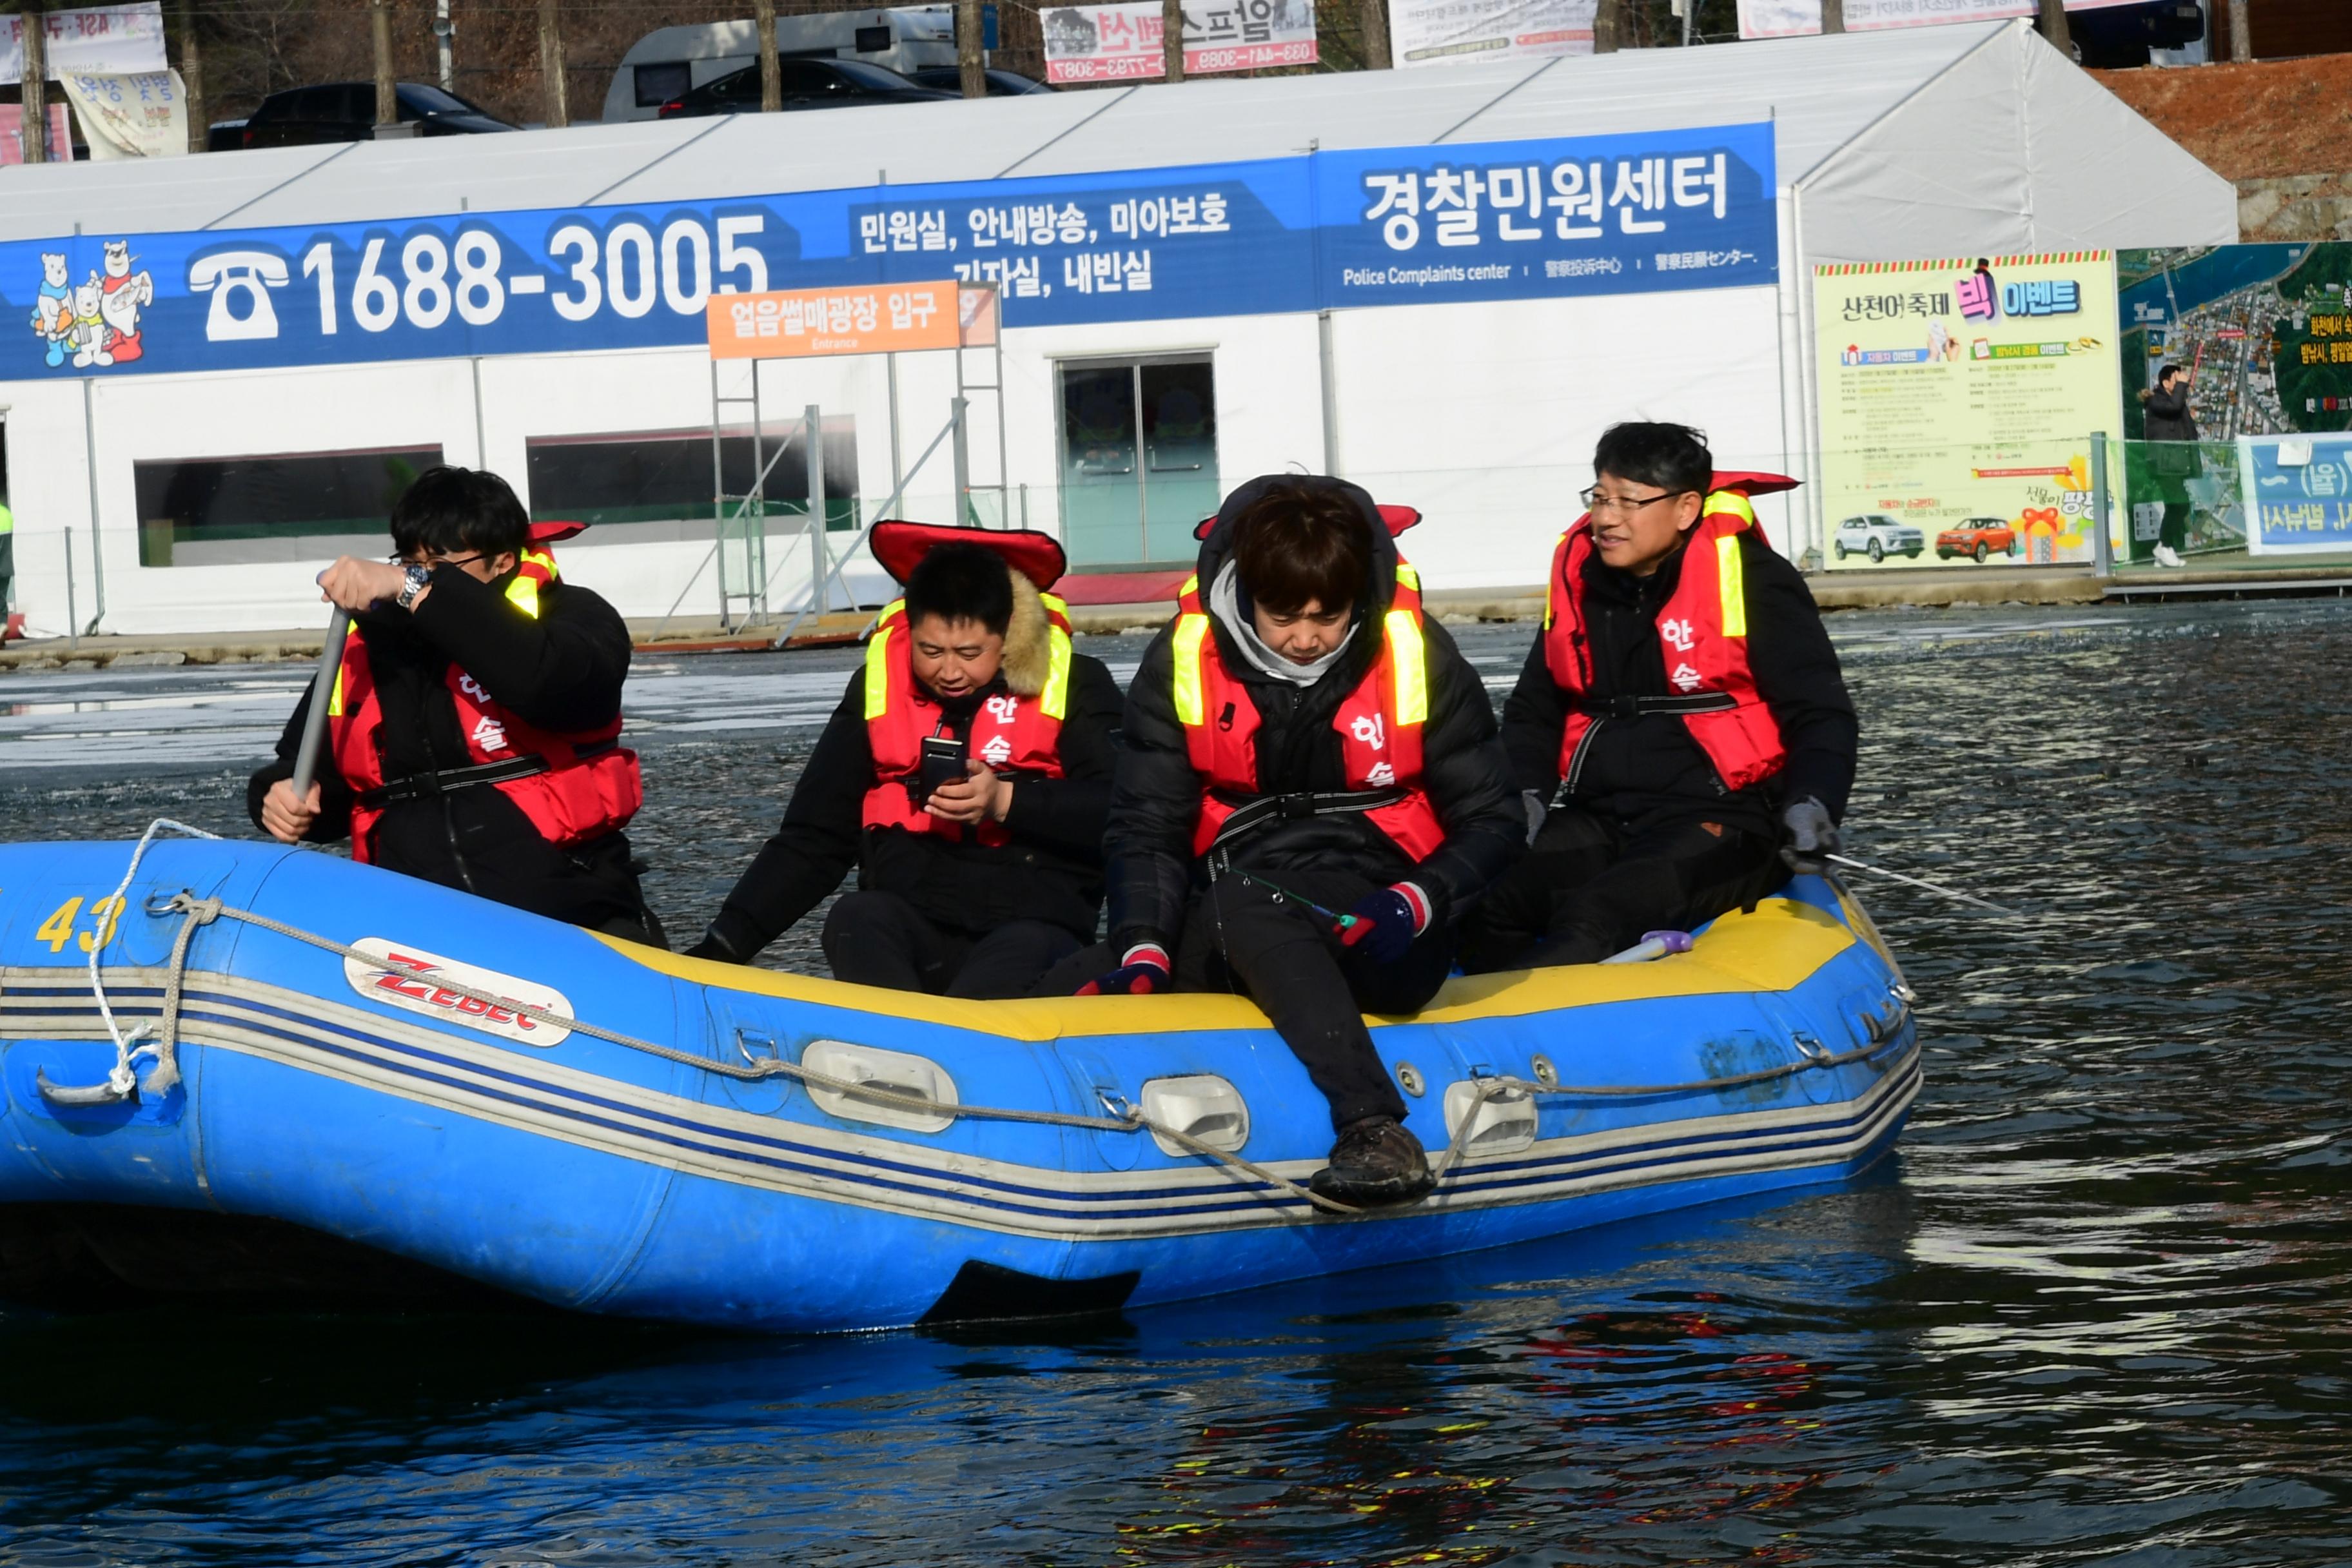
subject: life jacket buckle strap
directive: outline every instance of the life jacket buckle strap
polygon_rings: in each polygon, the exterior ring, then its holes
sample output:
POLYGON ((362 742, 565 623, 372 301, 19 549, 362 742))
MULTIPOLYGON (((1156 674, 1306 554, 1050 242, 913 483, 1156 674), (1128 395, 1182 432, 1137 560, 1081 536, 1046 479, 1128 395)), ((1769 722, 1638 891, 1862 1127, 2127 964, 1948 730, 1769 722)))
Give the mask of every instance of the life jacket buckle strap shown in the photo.
POLYGON ((1579 700, 1571 704, 1575 710, 1593 718, 1627 720, 1654 715, 1679 716, 1728 711, 1738 708, 1738 699, 1727 691, 1712 691, 1664 696, 1620 695, 1607 698, 1591 697, 1579 700))
POLYGON ((1402 802, 1412 792, 1401 786, 1381 789, 1337 792, 1302 792, 1251 797, 1237 806, 1220 826, 1212 845, 1213 850, 1273 823, 1297 821, 1317 816, 1369 812, 1402 802))
MULTIPOLYGON (((356 803, 364 809, 378 810, 391 804, 436 796, 470 788, 520 781, 554 771, 554 764, 542 755, 526 754, 500 761, 450 769, 428 770, 386 781, 383 785, 357 793, 356 803)), ((617 749, 616 740, 579 747, 574 753, 575 760, 583 762, 617 749)))

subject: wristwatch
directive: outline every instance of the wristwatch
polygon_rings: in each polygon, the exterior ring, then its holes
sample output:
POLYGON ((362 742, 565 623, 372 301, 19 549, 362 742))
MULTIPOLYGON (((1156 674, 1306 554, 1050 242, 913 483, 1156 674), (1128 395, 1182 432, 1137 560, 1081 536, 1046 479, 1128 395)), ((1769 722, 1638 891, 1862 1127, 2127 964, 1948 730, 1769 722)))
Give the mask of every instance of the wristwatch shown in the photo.
POLYGON ((425 565, 411 563, 405 566, 404 572, 404 586, 394 597, 394 605, 403 611, 410 610, 418 595, 432 583, 432 570, 425 565))

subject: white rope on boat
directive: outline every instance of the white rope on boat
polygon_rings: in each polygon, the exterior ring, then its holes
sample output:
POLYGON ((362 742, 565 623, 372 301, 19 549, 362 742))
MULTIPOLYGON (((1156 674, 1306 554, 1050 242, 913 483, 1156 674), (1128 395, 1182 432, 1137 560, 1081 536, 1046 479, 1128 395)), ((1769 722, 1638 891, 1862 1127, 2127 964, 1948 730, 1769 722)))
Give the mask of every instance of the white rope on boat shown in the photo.
MULTIPOLYGON (((880 1106, 927 1116, 960 1117, 1131 1134, 1150 1132, 1327 1215, 1354 1217, 1365 1209, 1330 1198, 1250 1161, 1150 1118, 1124 1100, 1103 1094, 1110 1116, 940 1102, 922 1094, 845 1079, 778 1058, 739 1065, 607 1028, 445 977, 436 977, 440 989, 558 1027, 731 1079, 751 1082, 780 1076, 880 1106)), ((199 927, 222 918, 238 921, 387 973, 400 971, 388 960, 265 915, 184 890, 147 907, 152 913, 180 913, 184 917, 173 946, 156 1041, 135 1048, 131 1044, 152 1026, 142 1024, 127 1034, 119 1027, 104 994, 98 961, 104 943, 92 943, 89 982, 119 1057, 103 1085, 59 1087, 40 1077, 40 1092, 58 1104, 110 1103, 131 1098, 142 1088, 132 1065, 137 1056, 152 1056, 157 1065, 143 1087, 159 1096, 181 1081, 176 1055, 182 994, 193 937, 199 927)), ((1481 1078, 1433 1173, 1433 1186, 1444 1181, 1463 1158, 1479 1110, 1491 1100, 1516 1094, 1533 1099, 1665 1098, 1721 1091, 1858 1062, 1884 1052, 1900 1031, 1892 1025, 1868 1045, 1836 1055, 1800 1035, 1800 1059, 1776 1067, 1699 1080, 1657 1085, 1548 1085, 1509 1077, 1481 1078)), ((157 819, 137 844, 115 899, 123 899, 156 832, 167 828, 210 840, 220 837, 169 819, 157 819)))

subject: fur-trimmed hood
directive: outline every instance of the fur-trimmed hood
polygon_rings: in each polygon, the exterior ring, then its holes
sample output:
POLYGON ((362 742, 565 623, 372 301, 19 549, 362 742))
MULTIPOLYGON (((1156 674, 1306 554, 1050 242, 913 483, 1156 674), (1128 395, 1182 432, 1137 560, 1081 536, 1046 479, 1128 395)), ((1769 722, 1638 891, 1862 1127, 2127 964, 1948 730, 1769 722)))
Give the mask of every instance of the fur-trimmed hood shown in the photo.
POLYGON ((1008 690, 1016 697, 1034 700, 1044 689, 1051 669, 1050 620, 1040 591, 1024 574, 1007 566, 1013 607, 1005 632, 1001 672, 1008 690))

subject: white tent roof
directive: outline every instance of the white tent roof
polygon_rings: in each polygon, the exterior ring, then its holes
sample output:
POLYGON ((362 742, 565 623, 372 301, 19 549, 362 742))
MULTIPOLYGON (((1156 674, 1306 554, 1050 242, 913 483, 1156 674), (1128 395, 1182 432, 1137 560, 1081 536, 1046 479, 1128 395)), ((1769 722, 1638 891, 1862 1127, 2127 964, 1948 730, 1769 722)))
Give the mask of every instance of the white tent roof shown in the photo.
POLYGON ((0 239, 50 237, 74 230, 243 228, 394 219, 473 210, 552 208, 730 197, 888 183, 919 184, 1276 157, 1308 150, 1554 137, 1758 121, 1776 121, 1782 187, 1798 195, 1807 260, 1874 259, 1970 251, 2214 243, 2236 239, 2234 190, 2047 46, 2022 22, 1928 27, 1675 50, 1267 79, 1215 79, 1107 90, 804 113, 731 116, 530 132, 246 152, 178 160, 10 168, 0 174, 0 239))

